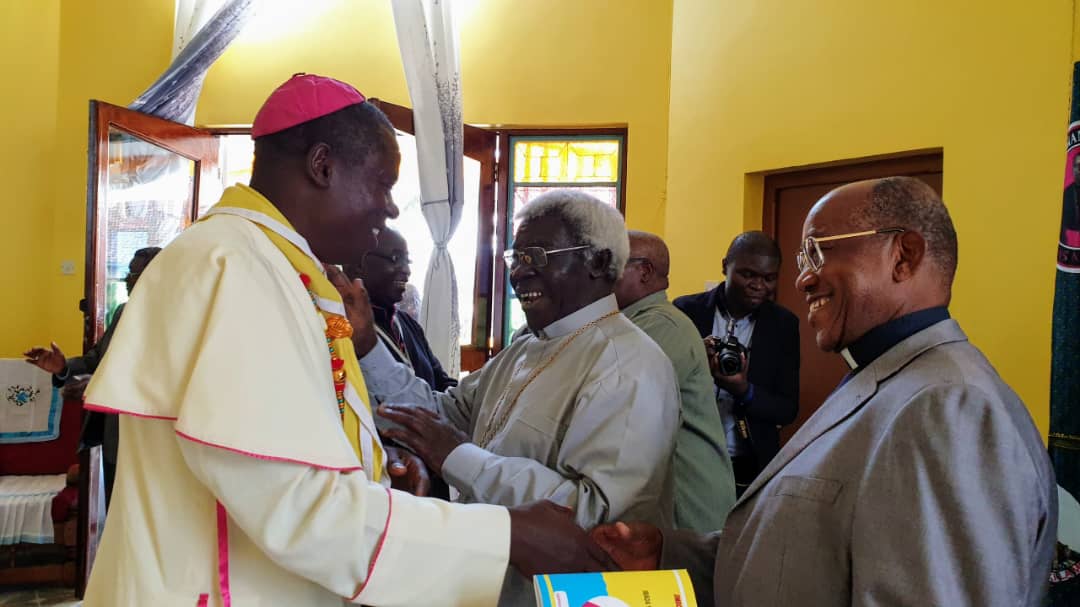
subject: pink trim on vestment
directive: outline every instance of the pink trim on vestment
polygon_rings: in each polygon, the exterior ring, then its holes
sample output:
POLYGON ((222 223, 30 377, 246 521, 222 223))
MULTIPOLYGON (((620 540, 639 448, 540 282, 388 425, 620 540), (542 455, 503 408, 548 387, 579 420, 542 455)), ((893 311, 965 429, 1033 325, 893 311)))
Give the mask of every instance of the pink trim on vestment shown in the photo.
POLYGON ((217 512, 218 565, 218 576, 219 590, 222 597, 223 607, 231 607, 231 595, 229 577, 229 563, 228 530, 227 513, 223 505, 218 501, 216 506, 217 512))
POLYGON ((89 403, 84 403, 84 409, 91 411, 113 414, 117 414, 130 415, 139 418, 161 420, 176 421, 177 417, 159 416, 136 413, 112 408, 100 405, 89 403))
POLYGON ((318 469, 341 472, 350 472, 363 470, 363 466, 337 467, 323 465, 296 459, 265 455, 247 451, 209 442, 192 436, 175 429, 175 433, 179 436, 190 441, 200 444, 263 460, 304 465, 318 469))
POLYGON ((208 607, 209 595, 205 593, 204 594, 200 594, 198 598, 197 607, 208 607))
POLYGON ((377 562, 382 550, 388 535, 390 522, 392 513, 392 493, 389 488, 386 488, 388 501, 387 508, 388 509, 383 533, 377 545, 368 568, 367 576, 364 582, 353 596, 348 600, 354 601, 364 590, 370 582, 377 562))

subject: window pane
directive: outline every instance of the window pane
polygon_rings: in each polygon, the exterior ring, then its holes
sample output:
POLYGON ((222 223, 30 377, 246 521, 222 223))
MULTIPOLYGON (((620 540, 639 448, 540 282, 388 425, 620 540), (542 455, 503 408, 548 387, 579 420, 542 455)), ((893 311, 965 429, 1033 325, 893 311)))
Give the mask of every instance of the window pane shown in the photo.
POLYGON ((254 156, 254 142, 248 134, 232 134, 219 136, 219 171, 221 179, 221 192, 200 198, 198 215, 201 216, 219 200, 220 194, 226 188, 236 184, 248 185, 250 181, 254 156))
POLYGON ((514 144, 514 181, 518 183, 611 183, 620 180, 618 172, 621 140, 617 139, 575 139, 555 140, 524 138, 516 138, 514 144))
POLYGON ((124 282, 130 261, 137 249, 151 246, 164 247, 187 226, 193 198, 195 162, 114 128, 110 128, 108 145, 109 159, 104 207, 106 226, 105 247, 106 279, 105 306, 106 318, 111 319, 116 307, 127 301, 128 295, 124 282))

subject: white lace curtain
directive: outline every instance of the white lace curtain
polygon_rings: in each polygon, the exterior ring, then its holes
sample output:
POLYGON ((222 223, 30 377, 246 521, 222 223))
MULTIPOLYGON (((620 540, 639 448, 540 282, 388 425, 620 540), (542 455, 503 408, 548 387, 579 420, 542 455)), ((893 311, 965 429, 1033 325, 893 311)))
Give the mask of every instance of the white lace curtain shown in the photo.
POLYGON ((394 21, 412 105, 419 170, 422 210, 435 245, 425 279, 420 318, 432 350, 450 376, 456 376, 460 369, 458 289, 454 268, 447 246, 460 221, 463 201, 463 139, 458 36, 449 0, 393 0, 394 21))
POLYGON ((198 99, 205 76, 208 70, 240 32, 254 12, 255 0, 177 0, 172 62, 161 76, 131 104, 129 108, 173 121, 192 124, 198 99))

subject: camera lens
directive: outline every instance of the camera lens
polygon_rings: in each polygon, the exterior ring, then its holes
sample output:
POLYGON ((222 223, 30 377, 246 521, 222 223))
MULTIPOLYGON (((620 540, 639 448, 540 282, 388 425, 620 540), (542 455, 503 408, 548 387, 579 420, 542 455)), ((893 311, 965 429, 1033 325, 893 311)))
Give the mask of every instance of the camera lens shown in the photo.
POLYGON ((726 376, 735 375, 741 370, 741 357, 736 353, 730 350, 726 350, 721 353, 718 361, 721 373, 726 376))

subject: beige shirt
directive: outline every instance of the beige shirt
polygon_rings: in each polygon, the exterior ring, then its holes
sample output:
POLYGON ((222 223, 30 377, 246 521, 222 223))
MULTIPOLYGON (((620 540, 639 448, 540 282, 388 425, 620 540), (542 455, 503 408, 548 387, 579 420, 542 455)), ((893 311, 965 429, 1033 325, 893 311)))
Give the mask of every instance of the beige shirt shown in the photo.
POLYGON ((578 523, 585 528, 616 520, 644 520, 664 525, 672 524, 673 492, 670 472, 676 433, 681 422, 678 386, 670 361, 657 345, 620 313, 589 327, 555 358, 551 358, 574 332, 618 309, 613 295, 603 298, 547 326, 537 334, 518 339, 478 371, 464 378, 459 386, 444 393, 433 392, 405 366, 395 361, 381 344, 360 361, 369 390, 380 402, 421 405, 439 411, 474 440, 458 447, 447 457, 442 470, 447 481, 461 492, 463 501, 513 506, 545 498, 574 509, 578 523), (513 397, 536 367, 548 365, 521 394, 504 424, 486 447, 479 446, 500 401, 513 397))
POLYGON ((496 604, 509 555, 509 517, 504 508, 416 498, 369 481, 341 428, 322 321, 291 264, 256 226, 238 217, 222 216, 194 225, 157 256, 140 279, 106 355, 87 391, 88 407, 121 412, 117 476, 108 520, 89 582, 84 607, 194 607, 205 594, 207 606, 224 605, 223 590, 228 588, 233 606, 268 605, 340 606, 347 602, 385 606, 439 605, 484 606, 496 604))

